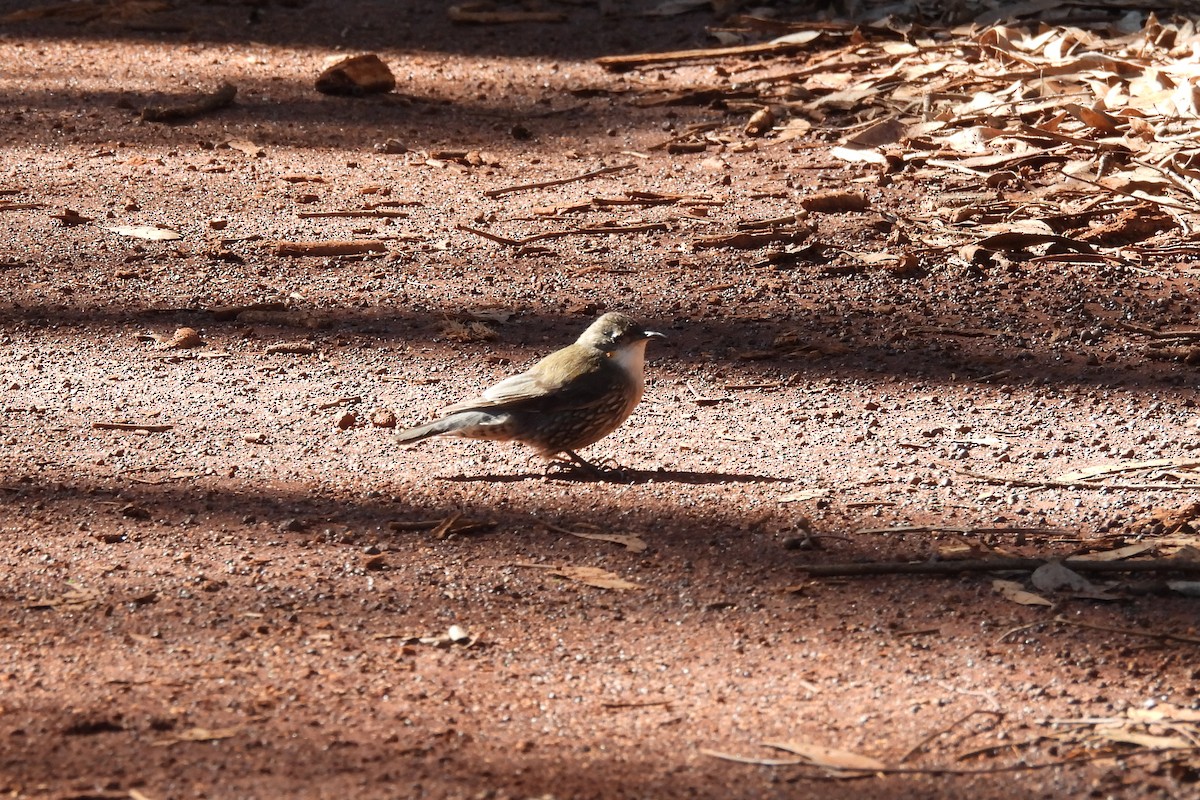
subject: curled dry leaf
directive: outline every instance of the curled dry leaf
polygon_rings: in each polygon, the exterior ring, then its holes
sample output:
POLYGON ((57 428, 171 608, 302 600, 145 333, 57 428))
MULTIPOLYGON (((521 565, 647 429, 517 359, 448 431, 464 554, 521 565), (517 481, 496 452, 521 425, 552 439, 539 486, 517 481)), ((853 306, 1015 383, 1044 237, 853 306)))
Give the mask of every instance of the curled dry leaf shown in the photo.
POLYGON ((993 580, 992 585, 994 590, 1010 601, 1023 605, 1054 606, 1053 602, 1045 598, 1024 589, 1022 585, 1014 581, 1002 580, 993 580))
POLYGON ((764 135, 772 130, 776 122, 776 115, 772 108, 768 106, 764 106, 755 112, 749 119, 744 128, 745 135, 757 137, 764 135))
POLYGON ((1052 592, 1067 589, 1077 592, 1093 591, 1094 586, 1082 576, 1057 561, 1052 561, 1043 565, 1034 571, 1031 576, 1031 581, 1035 588, 1047 592, 1052 592))

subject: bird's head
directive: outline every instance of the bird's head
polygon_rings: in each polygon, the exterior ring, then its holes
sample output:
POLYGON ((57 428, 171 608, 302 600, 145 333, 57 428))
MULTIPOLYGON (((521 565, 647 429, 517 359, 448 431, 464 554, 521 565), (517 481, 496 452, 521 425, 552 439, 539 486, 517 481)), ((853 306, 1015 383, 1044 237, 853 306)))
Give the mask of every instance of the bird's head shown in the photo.
POLYGON ((666 338, 663 334, 656 331, 648 331, 629 316, 615 311, 605 314, 595 321, 577 340, 578 344, 596 348, 610 354, 633 345, 644 344, 649 338, 666 338))

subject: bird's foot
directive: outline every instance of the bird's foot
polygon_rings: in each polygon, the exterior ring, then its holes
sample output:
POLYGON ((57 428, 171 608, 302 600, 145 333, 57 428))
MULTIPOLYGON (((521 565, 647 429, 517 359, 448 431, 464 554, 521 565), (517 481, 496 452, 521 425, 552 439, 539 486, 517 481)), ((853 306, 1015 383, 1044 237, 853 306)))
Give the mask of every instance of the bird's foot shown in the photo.
POLYGON ((547 467, 547 476, 554 467, 575 474, 585 474, 595 481, 630 483, 629 476, 614 462, 610 460, 605 464, 595 464, 586 460, 573 451, 568 450, 554 455, 547 467))

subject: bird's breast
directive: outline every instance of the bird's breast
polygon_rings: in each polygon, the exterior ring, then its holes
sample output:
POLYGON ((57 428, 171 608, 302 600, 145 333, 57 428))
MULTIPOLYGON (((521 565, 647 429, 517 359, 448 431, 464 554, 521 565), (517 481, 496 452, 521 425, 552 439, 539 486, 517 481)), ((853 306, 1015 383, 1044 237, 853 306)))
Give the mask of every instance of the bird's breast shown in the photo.
POLYGON ((632 405, 635 406, 640 400, 644 391, 644 367, 646 340, 642 340, 615 351, 609 358, 625 373, 634 390, 634 399, 632 405))

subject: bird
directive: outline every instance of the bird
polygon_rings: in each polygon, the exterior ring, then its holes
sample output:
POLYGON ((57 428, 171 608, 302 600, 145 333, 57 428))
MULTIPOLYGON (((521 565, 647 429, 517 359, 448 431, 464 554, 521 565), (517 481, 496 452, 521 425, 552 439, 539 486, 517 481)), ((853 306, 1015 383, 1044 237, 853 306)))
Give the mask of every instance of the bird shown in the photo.
POLYGON ((394 438, 401 444, 413 444, 433 436, 452 435, 469 438, 519 442, 535 448, 536 454, 555 461, 564 455, 578 466, 598 474, 600 470, 575 452, 609 435, 627 419, 643 397, 645 348, 651 338, 665 339, 662 333, 646 329, 625 313, 609 312, 596 319, 573 343, 541 359, 525 372, 506 378, 480 394, 442 409, 437 419, 399 432, 394 438))

